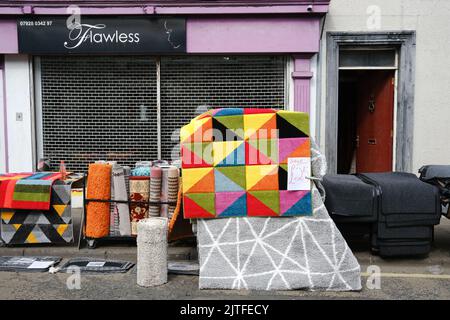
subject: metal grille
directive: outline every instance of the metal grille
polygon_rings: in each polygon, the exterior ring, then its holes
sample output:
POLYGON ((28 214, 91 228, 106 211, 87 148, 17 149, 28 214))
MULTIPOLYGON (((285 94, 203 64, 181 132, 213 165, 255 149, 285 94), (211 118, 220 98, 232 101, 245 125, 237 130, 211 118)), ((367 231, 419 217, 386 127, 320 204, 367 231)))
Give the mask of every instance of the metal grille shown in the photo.
POLYGON ((285 58, 276 56, 234 56, 228 57, 216 56, 212 57, 200 56, 188 57, 163 57, 161 61, 161 119, 162 141, 162 159, 175 159, 179 157, 179 129, 197 115, 206 109, 198 109, 199 106, 226 107, 284 108, 285 100, 285 58))
POLYGON ((139 57, 135 56, 121 57, 117 56, 111 57, 72 57, 41 57, 41 76, 43 155, 51 159, 53 164, 58 164, 60 160, 64 160, 68 169, 75 171, 86 171, 88 163, 98 160, 115 160, 124 165, 132 165, 138 160, 157 159, 157 117, 156 62, 150 57, 139 57))
MULTIPOLYGON (((72 57, 41 57, 42 132, 43 136, 43 154, 57 164, 64 159, 68 169, 74 171, 83 171, 87 169, 87 164, 99 159, 108 160, 115 160, 124 165, 131 165, 140 160, 152 160, 157 158, 157 86, 156 63, 153 58, 132 56, 124 57, 70 56, 72 57)), ((205 111, 198 106, 223 107, 283 108, 285 100, 285 61, 283 57, 253 56, 236 56, 232 57, 210 56, 191 56, 187 57, 161 57, 161 150, 163 159, 175 159, 179 157, 179 129, 198 114, 205 111)))

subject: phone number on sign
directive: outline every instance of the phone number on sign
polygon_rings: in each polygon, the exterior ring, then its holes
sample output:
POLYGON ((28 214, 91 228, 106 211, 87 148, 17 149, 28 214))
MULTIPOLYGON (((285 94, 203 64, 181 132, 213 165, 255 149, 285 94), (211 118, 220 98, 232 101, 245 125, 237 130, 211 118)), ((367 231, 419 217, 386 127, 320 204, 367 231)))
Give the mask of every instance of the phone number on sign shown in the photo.
POLYGON ((28 27, 37 26, 51 26, 53 22, 54 21, 47 20, 44 20, 40 21, 20 21, 19 25, 22 26, 28 27))

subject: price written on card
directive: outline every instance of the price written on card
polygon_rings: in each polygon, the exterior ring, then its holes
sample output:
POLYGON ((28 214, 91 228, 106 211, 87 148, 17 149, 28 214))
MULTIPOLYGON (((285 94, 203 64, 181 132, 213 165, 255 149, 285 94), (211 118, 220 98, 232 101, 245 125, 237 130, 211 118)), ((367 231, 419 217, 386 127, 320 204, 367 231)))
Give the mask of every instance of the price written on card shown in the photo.
POLYGON ((298 157, 294 158, 288 158, 288 182, 287 189, 291 191, 310 190, 311 188, 310 180, 308 178, 311 174, 311 159, 308 157, 298 157))

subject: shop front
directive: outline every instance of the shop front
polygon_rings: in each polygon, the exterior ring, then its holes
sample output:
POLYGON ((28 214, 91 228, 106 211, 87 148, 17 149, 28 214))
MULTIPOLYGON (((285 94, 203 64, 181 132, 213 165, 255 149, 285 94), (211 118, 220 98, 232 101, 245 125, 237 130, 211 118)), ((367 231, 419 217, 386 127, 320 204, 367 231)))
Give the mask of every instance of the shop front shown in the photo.
POLYGON ((4 125, 1 131, 0 172, 33 171, 40 158, 48 158, 57 166, 62 159, 70 171, 86 171, 87 164, 99 159, 117 161, 124 165, 132 165, 138 161, 159 159, 174 160, 179 157, 179 129, 195 116, 210 107, 242 107, 283 109, 311 112, 311 125, 313 134, 315 129, 314 111, 317 61, 323 19, 328 9, 328 1, 310 1, 259 2, 193 2, 188 5, 180 3, 131 3, 124 6, 113 1, 91 4, 86 2, 51 5, 39 0, 29 4, 0 7, 0 44, 2 85, 0 92, 2 96, 0 121, 4 125))

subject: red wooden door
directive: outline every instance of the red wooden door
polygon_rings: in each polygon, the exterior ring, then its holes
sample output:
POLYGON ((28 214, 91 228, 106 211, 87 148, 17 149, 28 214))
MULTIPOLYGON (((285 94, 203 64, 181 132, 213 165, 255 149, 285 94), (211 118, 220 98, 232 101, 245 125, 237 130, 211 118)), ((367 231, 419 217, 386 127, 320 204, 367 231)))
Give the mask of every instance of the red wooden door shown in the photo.
POLYGON ((357 110, 357 137, 356 172, 379 172, 392 171, 393 155, 393 121, 394 99, 394 71, 368 71, 359 82, 359 96, 357 110))

